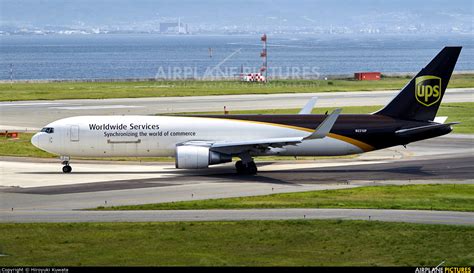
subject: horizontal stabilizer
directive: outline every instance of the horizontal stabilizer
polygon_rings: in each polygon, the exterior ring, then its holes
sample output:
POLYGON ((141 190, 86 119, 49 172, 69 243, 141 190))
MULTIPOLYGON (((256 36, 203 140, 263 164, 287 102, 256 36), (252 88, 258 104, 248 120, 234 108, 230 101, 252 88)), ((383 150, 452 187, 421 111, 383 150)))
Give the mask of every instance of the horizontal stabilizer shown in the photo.
POLYGON ((443 124, 445 123, 448 117, 446 116, 438 116, 440 117, 435 117, 434 122, 438 123, 443 124))
POLYGON ((434 129, 439 128, 448 127, 452 125, 459 124, 459 122, 451 122, 453 123, 439 124, 434 124, 423 126, 412 128, 406 129, 402 129, 395 132, 398 135, 402 135, 400 136, 416 133, 418 133, 434 129))
POLYGON ((312 97, 300 111, 298 114, 302 115, 303 114, 311 114, 315 104, 318 98, 319 97, 312 97))
POLYGON ((334 125, 342 110, 341 108, 338 108, 331 113, 315 130, 312 134, 304 138, 304 140, 316 139, 320 139, 326 137, 329 133, 334 125))

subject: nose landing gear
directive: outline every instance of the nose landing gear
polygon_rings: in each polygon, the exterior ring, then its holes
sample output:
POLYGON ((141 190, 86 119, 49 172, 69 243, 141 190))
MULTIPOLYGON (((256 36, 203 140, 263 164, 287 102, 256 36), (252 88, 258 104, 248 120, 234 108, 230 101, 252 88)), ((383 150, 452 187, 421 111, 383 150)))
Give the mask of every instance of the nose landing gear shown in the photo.
POLYGON ((70 173, 72 171, 72 167, 69 164, 69 159, 71 159, 67 156, 61 156, 60 158, 62 161, 62 165, 64 165, 62 169, 63 172, 66 173, 70 173))
POLYGON ((65 165, 64 167, 63 165, 62 171, 65 173, 70 173, 72 171, 72 167, 69 165, 65 165))

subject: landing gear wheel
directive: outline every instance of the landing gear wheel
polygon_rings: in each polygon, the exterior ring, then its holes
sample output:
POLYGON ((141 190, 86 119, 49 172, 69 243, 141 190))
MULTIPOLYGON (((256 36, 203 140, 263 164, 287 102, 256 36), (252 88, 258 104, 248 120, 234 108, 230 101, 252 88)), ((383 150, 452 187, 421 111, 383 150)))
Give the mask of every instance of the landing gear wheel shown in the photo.
POLYGON ((255 175, 257 172, 257 167, 255 163, 256 162, 251 161, 253 162, 248 163, 247 168, 247 173, 253 175, 255 175))
POLYGON ((70 173, 72 171, 72 167, 69 165, 65 165, 64 167, 63 165, 62 171, 65 173, 70 173))
POLYGON ((238 160, 240 161, 237 161, 235 165, 237 173, 240 174, 244 174, 245 170, 245 166, 244 166, 242 161, 238 160))
POLYGON ((242 174, 253 175, 257 173, 257 168, 255 162, 252 161, 246 164, 245 164, 241 161, 237 161, 235 165, 237 173, 240 174, 242 174))

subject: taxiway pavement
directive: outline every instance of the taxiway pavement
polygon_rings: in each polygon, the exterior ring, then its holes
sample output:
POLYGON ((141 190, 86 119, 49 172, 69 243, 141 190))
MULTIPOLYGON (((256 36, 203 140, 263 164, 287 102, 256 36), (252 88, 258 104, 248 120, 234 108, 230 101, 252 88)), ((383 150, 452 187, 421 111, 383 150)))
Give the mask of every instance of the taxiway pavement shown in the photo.
POLYGON ((398 147, 364 154, 356 158, 263 162, 257 162, 260 173, 256 176, 240 176, 236 174, 232 165, 228 164, 198 171, 176 170, 173 163, 72 161, 73 174, 62 174, 59 162, 53 159, 38 160, 15 158, 0 158, 1 175, 0 192, 0 222, 85 221, 158 221, 205 220, 300 219, 304 214, 309 219, 364 219, 371 215, 374 220, 448 224, 472 224, 472 213, 418 211, 414 212, 382 210, 375 212, 371 210, 366 211, 350 210, 337 212, 332 210, 275 210, 271 211, 263 210, 208 212, 198 211, 194 214, 187 212, 97 212, 76 210, 104 206, 111 206, 245 196, 369 186, 444 183, 474 183, 474 137, 469 135, 449 135, 442 137, 410 144, 407 148, 398 147))
POLYGON ((0 222, 120 222, 164 222, 187 221, 231 221, 254 220, 287 220, 320 219, 363 220, 397 222, 404 222, 428 224, 474 225, 474 213, 469 212, 407 210, 354 209, 253 209, 245 210, 198 210, 130 211, 24 211, 5 212, 0 211, 0 222))

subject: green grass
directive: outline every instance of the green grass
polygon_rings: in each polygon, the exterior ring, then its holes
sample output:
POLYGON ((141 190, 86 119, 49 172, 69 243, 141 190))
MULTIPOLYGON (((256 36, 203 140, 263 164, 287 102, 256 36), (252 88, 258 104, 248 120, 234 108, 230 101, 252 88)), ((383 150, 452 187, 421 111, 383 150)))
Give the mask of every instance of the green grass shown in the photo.
POLYGON ((454 128, 453 133, 457 133, 474 134, 474 103, 470 102, 466 102, 464 103, 450 103, 442 104, 436 116, 448 116, 448 120, 445 122, 461 122, 461 124, 455 125, 452 127, 454 128))
MULTIPOLYGON (((449 116, 448 122, 455 121, 462 123, 454 126, 454 133, 474 133, 474 103, 470 102, 464 103, 450 103, 442 104, 437 116, 449 116)), ((28 157, 51 158, 55 156, 38 149, 31 144, 30 140, 33 134, 27 133, 20 133, 20 139, 14 139, 0 138, 0 156, 15 156, 28 157)), ((232 111, 231 114, 274 114, 297 113, 300 109, 275 109, 271 110, 232 111)), ((355 114, 370 113, 375 111, 382 106, 359 106, 357 107, 344 107, 343 113, 347 114, 351 113, 355 114)), ((133 158, 127 157, 125 158, 107 158, 107 160, 127 161, 131 160, 138 161, 173 161, 173 159, 164 157, 150 158, 133 158)), ((286 160, 293 159, 293 157, 259 157, 258 160, 286 160)), ((312 113, 322 113, 333 110, 335 108, 316 108, 312 113)), ((305 159, 314 160, 320 157, 297 157, 300 159, 305 159)), ((198 114, 196 113, 180 113, 183 114, 198 114)), ((209 112, 214 114, 219 112, 209 112)), ((350 158, 351 156, 345 157, 350 158)))
POLYGON ((469 211, 474 211, 474 184, 432 184, 430 185, 383 186, 372 186, 346 189, 277 194, 260 196, 203 200, 126 206, 110 207, 100 207, 96 210, 185 210, 208 209, 236 209, 271 208, 362 208, 385 209, 407 209, 430 210, 469 211))
POLYGON ((310 221, 252 221, 230 222, 128 223, 70 223, 0 224, 0 252, 10 256, 0 257, 0 263, 4 266, 154 266, 364 266, 435 266, 446 260, 445 266, 474 266, 474 255, 471 248, 474 243, 474 228, 466 226, 429 225, 367 221, 312 220, 310 221))
MULTIPOLYGON (((405 77, 386 77, 379 81, 357 81, 350 79, 320 80, 273 80, 267 84, 249 83, 234 81, 152 81, 130 82, 61 82, 39 83, 6 83, 0 84, 0 101, 37 100, 80 99, 132 98, 147 97, 192 96, 218 95, 247 94, 293 93, 314 92, 357 91, 363 91, 393 89, 401 89, 409 79, 405 77)), ((449 84, 449 88, 474 87, 474 74, 460 74, 453 76, 449 84)))
POLYGON ((29 133, 20 133, 18 139, 13 139, 4 137, 0 137, 0 156, 16 156, 27 157, 48 158, 57 157, 41 150, 32 145, 30 141, 33 134, 29 133))

